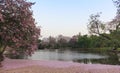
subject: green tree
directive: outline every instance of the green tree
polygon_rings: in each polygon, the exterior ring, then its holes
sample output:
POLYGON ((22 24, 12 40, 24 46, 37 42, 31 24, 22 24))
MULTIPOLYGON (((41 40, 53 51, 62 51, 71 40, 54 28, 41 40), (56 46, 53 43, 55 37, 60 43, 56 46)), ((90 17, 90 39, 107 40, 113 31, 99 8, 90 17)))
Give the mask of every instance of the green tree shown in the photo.
POLYGON ((115 4, 117 8, 117 13, 115 17, 111 22, 107 23, 104 24, 101 20, 100 22, 99 16, 100 18, 100 14, 93 15, 93 13, 90 17, 89 24, 88 23, 88 28, 89 32, 93 35, 98 35, 104 37, 105 40, 106 38, 109 42, 110 40, 113 45, 112 46, 114 47, 113 50, 118 50, 116 49, 120 47, 120 37, 119 39, 120 35, 120 0, 116 0, 118 1, 113 1, 115 4))
POLYGON ((98 41, 99 37, 95 35, 91 35, 90 37, 91 43, 90 44, 90 48, 97 48, 99 46, 99 42, 101 41, 98 41))
POLYGON ((82 36, 81 35, 78 39, 78 44, 80 48, 89 48, 90 46, 90 42, 91 42, 88 36, 86 35, 82 36))

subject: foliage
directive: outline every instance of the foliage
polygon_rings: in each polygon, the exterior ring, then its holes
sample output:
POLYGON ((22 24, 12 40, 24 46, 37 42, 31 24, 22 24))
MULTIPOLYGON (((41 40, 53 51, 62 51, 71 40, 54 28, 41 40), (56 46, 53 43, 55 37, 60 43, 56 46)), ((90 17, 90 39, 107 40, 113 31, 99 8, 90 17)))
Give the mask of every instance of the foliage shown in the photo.
POLYGON ((31 8, 32 5, 34 5, 34 3, 28 2, 25 0, 1 0, 0 3, 0 51, 2 54, 5 50, 10 51, 14 54, 18 55, 20 54, 31 55, 34 51, 35 50, 37 49, 37 41, 39 37, 40 33, 40 29, 35 26, 35 20, 32 15, 33 15, 31 8))
POLYGON ((85 36, 78 37, 78 44, 80 48, 89 48, 90 44, 89 45, 90 41, 90 40, 87 35, 83 35, 85 36))
MULTIPOLYGON (((61 48, 64 48, 69 47, 73 49, 76 48, 82 50, 80 49, 84 50, 82 49, 88 50, 88 48, 91 50, 111 50, 108 48, 112 48, 113 50, 117 50, 115 49, 120 48, 120 0, 115 0, 117 1, 113 1, 113 2, 117 8, 117 13, 115 17, 112 21, 108 22, 104 22, 100 20, 100 16, 101 12, 99 13, 90 15, 90 17, 88 25, 88 30, 90 34, 91 35, 82 35, 75 37, 71 37, 69 41, 70 42, 66 42, 64 38, 63 40, 63 38, 55 42, 57 43, 54 43, 54 47, 56 44, 57 48, 63 47, 61 48), (102 47, 103 49, 100 48, 102 47)), ((47 42, 47 44, 52 44, 49 42, 47 42)), ((47 46, 48 49, 51 46, 47 46)))
POLYGON ((105 25, 106 24, 104 24, 99 20, 100 14, 99 12, 98 14, 94 15, 92 14, 90 17, 88 27, 89 33, 94 34, 101 34, 106 32, 105 25))
POLYGON ((78 48, 78 36, 76 39, 76 36, 74 36, 69 40, 68 45, 69 47, 74 48, 78 48))
POLYGON ((117 8, 117 13, 114 19, 111 21, 105 24, 101 21, 100 22, 99 16, 100 18, 100 14, 92 15, 90 16, 90 20, 88 26, 89 32, 93 34, 91 35, 97 35, 101 36, 105 39, 106 39, 112 43, 113 45, 111 46, 115 48, 112 50, 118 50, 116 49, 120 47, 120 37, 119 39, 120 35, 120 0, 116 0, 118 1, 113 1, 115 4, 117 8))
POLYGON ((50 37, 53 38, 53 37, 50 36, 47 41, 49 42, 43 42, 43 39, 41 43, 40 41, 39 45, 42 47, 38 49, 42 49, 46 48, 51 49, 59 49, 57 48, 63 49, 68 48, 73 50, 77 50, 90 51, 88 50, 99 51, 104 49, 101 49, 101 47, 105 49, 104 47, 106 47, 106 49, 112 46, 113 43, 112 43, 109 41, 105 39, 100 36, 94 35, 89 36, 87 35, 82 35, 78 36, 74 36, 70 38, 68 42, 67 43, 67 39, 65 42, 65 38, 63 41, 63 38, 58 40, 59 41, 56 41, 55 40, 57 40, 57 38, 54 38, 54 40, 56 42, 54 43, 52 42, 50 38, 50 37))

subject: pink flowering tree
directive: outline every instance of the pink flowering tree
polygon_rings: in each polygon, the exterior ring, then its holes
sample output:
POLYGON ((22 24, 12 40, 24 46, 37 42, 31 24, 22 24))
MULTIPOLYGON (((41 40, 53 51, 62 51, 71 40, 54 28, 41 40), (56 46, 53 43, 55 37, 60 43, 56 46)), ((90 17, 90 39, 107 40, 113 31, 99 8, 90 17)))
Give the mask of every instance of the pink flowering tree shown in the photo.
POLYGON ((33 17, 33 12, 32 14, 31 6, 35 4, 34 3, 28 2, 25 0, 0 0, 0 62, 4 59, 3 54, 5 51, 9 51, 15 55, 19 55, 22 54, 27 55, 27 56, 32 54, 37 48, 37 41, 39 37, 40 33, 40 29, 36 27, 35 19, 33 17))

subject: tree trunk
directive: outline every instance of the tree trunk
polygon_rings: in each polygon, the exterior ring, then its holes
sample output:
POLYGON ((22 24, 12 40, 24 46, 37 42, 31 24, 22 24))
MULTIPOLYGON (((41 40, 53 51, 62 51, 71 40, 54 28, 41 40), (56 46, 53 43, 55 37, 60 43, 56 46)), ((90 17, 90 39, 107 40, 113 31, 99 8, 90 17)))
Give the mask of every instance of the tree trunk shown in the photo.
POLYGON ((0 67, 2 67, 2 64, 1 63, 4 59, 3 52, 0 52, 0 67))
POLYGON ((3 54, 6 48, 6 46, 2 47, 0 47, 0 67, 2 67, 2 66, 1 62, 5 59, 4 58, 3 54))

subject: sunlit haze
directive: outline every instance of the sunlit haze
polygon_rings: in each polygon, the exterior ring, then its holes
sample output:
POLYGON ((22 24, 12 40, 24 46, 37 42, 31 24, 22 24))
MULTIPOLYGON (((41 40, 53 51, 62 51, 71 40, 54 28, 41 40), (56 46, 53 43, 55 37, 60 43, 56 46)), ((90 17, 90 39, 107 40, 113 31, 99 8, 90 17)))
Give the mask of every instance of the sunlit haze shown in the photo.
POLYGON ((32 8, 34 15, 35 18, 38 26, 41 26, 41 36, 44 37, 52 36, 56 36, 60 34, 64 35, 65 36, 72 36, 78 34, 80 31, 81 33, 82 34, 86 34, 88 33, 87 29, 87 25, 89 17, 92 14, 96 14, 98 12, 102 12, 101 16, 101 20, 106 21, 110 21, 115 16, 116 12, 116 8, 113 3, 112 0, 28 0, 36 3, 32 8))

